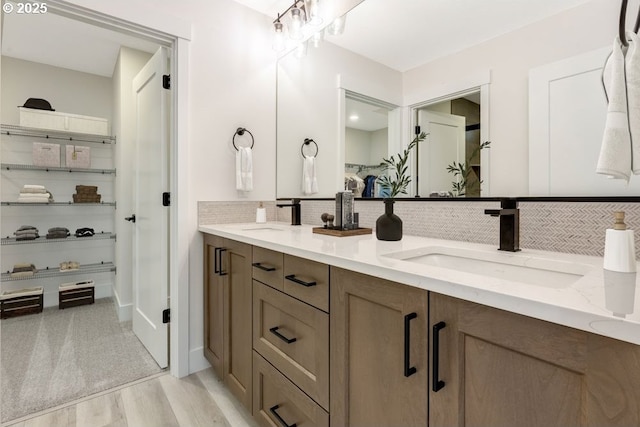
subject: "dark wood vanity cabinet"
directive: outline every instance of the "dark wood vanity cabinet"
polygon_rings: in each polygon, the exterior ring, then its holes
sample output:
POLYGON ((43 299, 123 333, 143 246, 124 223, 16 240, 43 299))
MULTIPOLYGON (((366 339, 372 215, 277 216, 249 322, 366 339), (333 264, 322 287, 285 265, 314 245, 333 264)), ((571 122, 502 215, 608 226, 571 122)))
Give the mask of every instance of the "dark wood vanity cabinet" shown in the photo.
POLYGON ((429 423, 430 427, 451 426, 604 426, 640 426, 640 347, 571 328, 430 292, 430 338, 429 423))
POLYGON ((204 288, 204 352, 207 359, 212 365, 218 376, 237 399, 248 409, 252 408, 252 298, 252 288, 251 245, 210 235, 205 235, 204 244, 205 275, 204 288))

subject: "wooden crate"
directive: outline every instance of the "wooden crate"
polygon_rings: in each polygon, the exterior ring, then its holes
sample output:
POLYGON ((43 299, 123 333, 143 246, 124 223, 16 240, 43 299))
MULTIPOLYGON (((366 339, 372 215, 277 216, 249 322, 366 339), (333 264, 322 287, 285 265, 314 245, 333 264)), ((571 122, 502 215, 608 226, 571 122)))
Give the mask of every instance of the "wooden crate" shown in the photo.
POLYGON ((43 288, 35 288, 29 289, 7 292, 5 292, 0 298, 0 318, 4 319, 24 315, 38 313, 42 312, 43 308, 43 288))
POLYGON ((59 309, 63 309, 76 306, 92 304, 95 302, 95 289, 92 281, 87 282, 79 282, 74 286, 70 286, 70 284, 65 284, 60 286, 59 295, 59 309))

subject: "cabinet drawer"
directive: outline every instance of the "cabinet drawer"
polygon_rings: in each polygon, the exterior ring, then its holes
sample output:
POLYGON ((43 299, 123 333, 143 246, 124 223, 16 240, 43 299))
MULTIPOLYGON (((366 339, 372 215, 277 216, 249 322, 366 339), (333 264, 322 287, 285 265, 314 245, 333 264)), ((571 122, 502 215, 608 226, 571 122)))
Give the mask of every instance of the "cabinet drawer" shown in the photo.
POLYGON ((280 290, 283 290, 283 253, 254 246, 253 248, 252 261, 252 272, 254 279, 280 290))
POLYGON ((329 318, 328 314, 260 283, 254 280, 253 285, 253 348, 326 410, 329 408, 329 336, 329 318))
POLYGON ((327 312, 329 311, 329 266, 325 264, 284 254, 284 292, 292 296, 327 312))
POLYGON ((254 351, 253 362, 254 377, 253 416, 261 427, 281 427, 295 425, 302 427, 329 427, 329 414, 313 401, 258 354, 254 351))

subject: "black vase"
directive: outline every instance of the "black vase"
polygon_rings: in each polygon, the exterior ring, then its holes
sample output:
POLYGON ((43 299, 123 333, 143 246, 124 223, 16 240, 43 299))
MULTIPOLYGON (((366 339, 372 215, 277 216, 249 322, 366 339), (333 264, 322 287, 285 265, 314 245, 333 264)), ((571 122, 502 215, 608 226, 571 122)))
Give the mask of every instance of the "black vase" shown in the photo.
POLYGON ((376 236, 378 240, 389 241, 397 241, 402 239, 403 232, 402 231, 402 221, 398 216, 393 213, 393 209, 394 199, 384 199, 385 209, 385 213, 378 218, 376 222, 376 236))

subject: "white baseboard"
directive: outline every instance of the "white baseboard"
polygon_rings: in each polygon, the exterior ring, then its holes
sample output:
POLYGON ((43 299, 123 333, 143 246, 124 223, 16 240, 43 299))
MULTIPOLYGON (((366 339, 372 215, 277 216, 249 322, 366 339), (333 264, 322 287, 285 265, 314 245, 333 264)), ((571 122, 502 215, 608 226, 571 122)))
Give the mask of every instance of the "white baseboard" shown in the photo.
POLYGON ((121 303, 119 296, 117 292, 114 287, 113 292, 118 318, 120 322, 128 321, 132 321, 133 303, 123 304, 121 303))
POLYGON ((198 347, 190 350, 189 355, 189 374, 191 374, 208 368, 211 366, 204 356, 204 347, 198 347))

